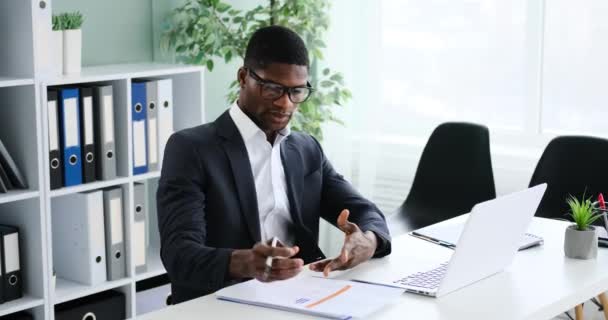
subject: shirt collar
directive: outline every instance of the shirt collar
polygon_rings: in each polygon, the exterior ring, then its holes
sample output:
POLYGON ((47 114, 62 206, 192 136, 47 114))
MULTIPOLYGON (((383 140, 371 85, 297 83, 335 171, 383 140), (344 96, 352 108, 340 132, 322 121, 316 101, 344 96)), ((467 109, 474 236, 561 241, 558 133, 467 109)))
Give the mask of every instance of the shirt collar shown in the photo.
MULTIPOLYGON (((244 141, 247 142, 256 136, 258 136, 266 140, 266 134, 244 113, 235 101, 231 106, 229 110, 230 115, 241 135, 244 141)), ((275 140, 275 144, 277 144, 284 140, 291 132, 289 125, 285 128, 280 130, 275 140)))

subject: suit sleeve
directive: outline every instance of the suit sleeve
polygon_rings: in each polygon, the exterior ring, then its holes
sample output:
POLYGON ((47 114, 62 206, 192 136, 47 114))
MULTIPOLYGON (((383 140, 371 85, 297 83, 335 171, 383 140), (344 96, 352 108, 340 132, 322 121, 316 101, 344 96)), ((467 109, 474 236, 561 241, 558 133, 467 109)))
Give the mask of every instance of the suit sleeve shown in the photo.
POLYGON ((161 238, 161 257, 164 265, 173 283, 199 290, 215 291, 224 286, 224 282, 228 279, 227 272, 232 250, 205 246, 206 234, 205 203, 205 175, 197 151, 186 136, 177 133, 172 135, 167 143, 164 158, 162 171, 157 192, 158 224, 161 238))
POLYGON ((344 179, 343 176, 336 172, 330 162, 325 156, 319 143, 315 140, 321 154, 322 160, 322 178, 321 213, 323 218, 334 226, 337 226, 337 219, 340 213, 344 209, 350 210, 349 220, 357 225, 363 232, 370 231, 374 232, 378 241, 378 245, 374 257, 381 257, 390 254, 391 250, 391 239, 384 215, 372 202, 366 199, 353 188, 351 184, 344 179))

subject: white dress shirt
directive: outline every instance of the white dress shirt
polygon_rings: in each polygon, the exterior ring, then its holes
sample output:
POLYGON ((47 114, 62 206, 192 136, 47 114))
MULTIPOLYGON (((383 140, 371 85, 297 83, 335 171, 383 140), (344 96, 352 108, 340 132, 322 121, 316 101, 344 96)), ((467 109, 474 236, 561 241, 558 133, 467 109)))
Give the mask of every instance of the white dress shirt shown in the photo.
POLYGON ((288 127, 282 130, 277 134, 273 146, 268 142, 265 134, 240 108, 236 102, 230 108, 229 113, 242 137, 246 147, 254 179, 260 222, 261 240, 266 241, 276 236, 284 243, 290 246, 294 243, 294 235, 289 232, 293 223, 290 213, 290 204, 287 196, 286 179, 281 157, 281 142, 291 133, 288 127))

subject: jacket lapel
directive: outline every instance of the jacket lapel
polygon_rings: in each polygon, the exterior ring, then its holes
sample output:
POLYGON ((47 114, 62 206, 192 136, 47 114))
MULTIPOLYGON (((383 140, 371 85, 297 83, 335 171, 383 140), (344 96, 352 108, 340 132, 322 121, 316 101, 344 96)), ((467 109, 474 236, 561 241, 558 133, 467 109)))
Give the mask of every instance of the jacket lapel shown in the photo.
POLYGON ((302 217, 302 200, 304 176, 303 167, 303 160, 300 152, 289 136, 285 141, 281 149, 281 156, 286 178, 288 199, 290 203, 291 214, 294 224, 294 230, 296 234, 296 242, 301 249, 297 256, 301 258, 307 263, 314 262, 326 257, 319 248, 312 231, 304 224, 302 217))
POLYGON ((218 133, 224 140, 222 145, 229 161, 238 195, 242 214, 247 224, 249 231, 254 242, 261 242, 261 234, 259 220, 259 216, 255 185, 247 150, 240 134, 236 126, 226 110, 216 121, 218 133))
POLYGON ((292 218, 295 224, 303 226, 303 222, 301 216, 301 207, 303 184, 303 160, 298 150, 289 137, 285 141, 281 149, 281 154, 287 185, 287 192, 290 205, 292 218))

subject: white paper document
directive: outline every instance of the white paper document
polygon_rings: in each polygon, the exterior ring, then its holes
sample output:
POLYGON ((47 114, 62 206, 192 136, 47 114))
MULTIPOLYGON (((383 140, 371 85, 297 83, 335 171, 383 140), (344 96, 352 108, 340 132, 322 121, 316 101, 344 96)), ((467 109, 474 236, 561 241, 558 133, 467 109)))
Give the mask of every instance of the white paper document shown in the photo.
POLYGON ((216 293, 218 299, 271 308, 307 314, 325 318, 338 319, 364 318, 385 306, 394 302, 403 294, 404 290, 394 288, 341 280, 319 278, 308 276, 301 276, 288 280, 263 283, 256 280, 251 280, 222 289, 216 293))

